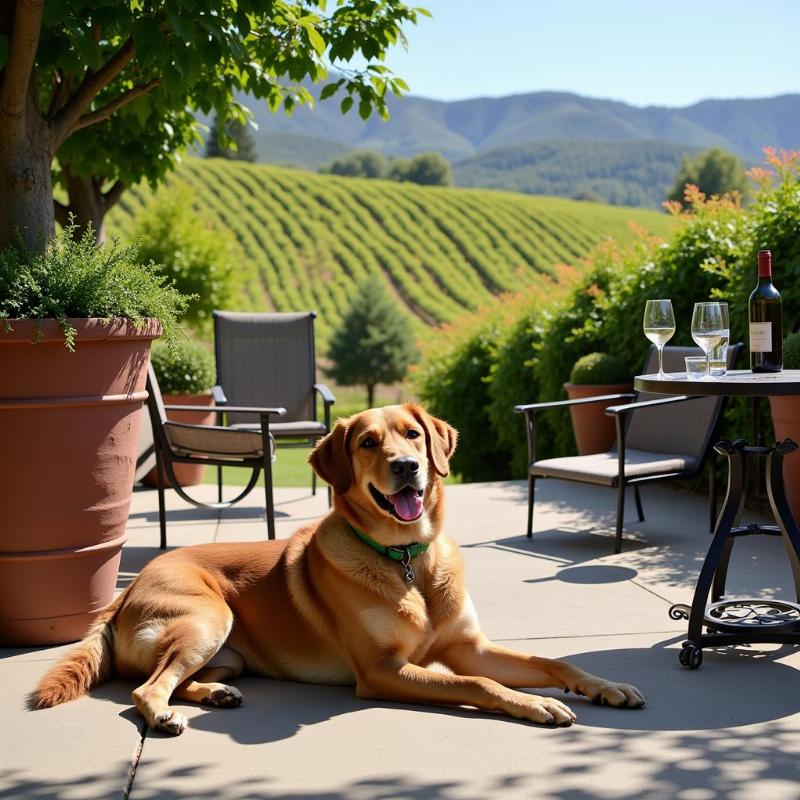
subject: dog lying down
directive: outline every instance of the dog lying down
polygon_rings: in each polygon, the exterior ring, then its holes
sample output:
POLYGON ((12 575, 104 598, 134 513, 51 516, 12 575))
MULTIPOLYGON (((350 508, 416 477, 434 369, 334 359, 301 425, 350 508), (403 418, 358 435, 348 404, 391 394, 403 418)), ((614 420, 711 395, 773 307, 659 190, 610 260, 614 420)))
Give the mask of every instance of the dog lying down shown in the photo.
POLYGON ((183 547, 155 558, 96 621, 86 637, 43 677, 32 698, 36 707, 50 707, 78 697, 114 674, 141 683, 132 693, 133 703, 149 725, 172 734, 183 733, 188 720, 168 704, 171 698, 218 707, 239 707, 243 695, 228 683, 245 671, 263 676, 311 683, 355 685, 357 697, 452 706, 472 706, 543 724, 570 725, 577 717, 562 701, 516 690, 553 686, 615 707, 638 708, 646 702, 636 687, 599 678, 564 662, 530 656, 491 643, 482 632, 464 582, 462 562, 457 545, 442 532, 444 512, 443 483, 456 442, 456 430, 417 406, 409 404, 369 410, 339 421, 309 457, 314 470, 334 488, 334 508, 321 520, 299 530, 288 540, 183 547), (450 670, 429 669, 435 662, 450 670))

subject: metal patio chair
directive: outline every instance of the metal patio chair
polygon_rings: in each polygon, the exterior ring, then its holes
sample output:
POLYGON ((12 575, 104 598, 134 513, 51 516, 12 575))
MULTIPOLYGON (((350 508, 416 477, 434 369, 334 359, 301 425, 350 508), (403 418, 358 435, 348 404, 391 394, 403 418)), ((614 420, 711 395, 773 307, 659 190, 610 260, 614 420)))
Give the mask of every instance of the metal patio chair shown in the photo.
POLYGON ((182 499, 198 507, 217 509, 228 508, 246 497, 256 485, 260 472, 264 471, 264 481, 268 538, 275 539, 272 464, 275 457, 275 443, 271 432, 270 417, 281 417, 286 412, 284 408, 229 407, 230 411, 240 415, 260 419, 257 428, 244 430, 228 427, 187 424, 167 420, 166 410, 192 411, 208 413, 208 407, 175 405, 164 405, 153 367, 149 364, 147 386, 149 411, 155 449, 159 507, 160 547, 166 548, 165 485, 167 481, 182 499), (243 490, 229 502, 205 503, 190 496, 175 478, 173 463, 200 463, 207 465, 248 467, 252 469, 252 475, 243 490))
MULTIPOLYGON (((645 521, 639 488, 643 483, 695 477, 701 473, 708 459, 712 456, 709 472, 710 526, 712 532, 716 521, 716 477, 713 455, 714 436, 724 404, 724 397, 665 396, 634 392, 629 394, 614 394, 582 399, 518 405, 514 410, 525 415, 528 449, 528 505, 527 538, 532 537, 533 515, 536 479, 542 477, 574 481, 617 488, 617 500, 615 554, 621 551, 626 487, 633 486, 638 520, 645 521), (536 460, 536 413, 547 410, 564 410, 575 404, 603 402, 608 403, 629 398, 633 402, 607 407, 606 413, 615 417, 617 437, 616 444, 609 452, 580 456, 560 457, 536 460)), ((664 368, 666 372, 684 372, 684 356, 703 354, 697 347, 666 347, 664 351, 664 368)), ((658 372, 657 348, 651 347, 644 366, 644 374, 658 372)), ((731 344, 728 350, 728 368, 733 368, 742 344, 731 344)))
MULTIPOLYGON (((242 430, 255 430, 258 426, 225 403, 241 406, 279 405, 287 410, 282 420, 271 425, 270 430, 279 447, 311 447, 331 430, 331 411, 335 398, 327 385, 317 382, 314 329, 315 312, 283 313, 245 313, 225 311, 213 311, 217 381, 221 391, 217 404, 222 405, 227 425, 242 430), (317 394, 323 401, 323 421, 317 419, 317 394)), ((218 472, 218 499, 222 500, 222 468, 218 472)), ((311 470, 312 493, 316 495, 316 474, 311 470)))

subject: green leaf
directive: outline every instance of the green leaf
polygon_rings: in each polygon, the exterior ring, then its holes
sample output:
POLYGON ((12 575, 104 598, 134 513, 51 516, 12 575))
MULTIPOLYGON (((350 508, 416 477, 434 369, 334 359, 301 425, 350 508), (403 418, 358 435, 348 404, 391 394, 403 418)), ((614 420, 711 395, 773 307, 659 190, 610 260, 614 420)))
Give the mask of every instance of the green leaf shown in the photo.
POLYGON ((312 25, 307 25, 305 29, 307 35, 310 43, 316 52, 321 55, 325 52, 326 44, 324 39, 312 25))
POLYGON ((370 102, 366 99, 362 99, 359 104, 359 114, 362 119, 366 120, 371 116, 372 110, 372 106, 370 102))
POLYGON ((339 82, 335 82, 326 85, 322 90, 320 94, 320 99, 323 100, 327 99, 335 94, 338 90, 339 86, 339 82))
POLYGON ((354 101, 352 97, 348 96, 342 100, 340 105, 340 109, 343 114, 348 112, 352 106, 354 101))
POLYGON ((433 16, 430 11, 425 8, 421 7, 417 7, 413 10, 417 13, 429 18, 433 18, 433 16))
POLYGON ((394 83, 399 89, 406 92, 410 91, 410 87, 408 85, 403 79, 399 78, 395 78, 394 83))

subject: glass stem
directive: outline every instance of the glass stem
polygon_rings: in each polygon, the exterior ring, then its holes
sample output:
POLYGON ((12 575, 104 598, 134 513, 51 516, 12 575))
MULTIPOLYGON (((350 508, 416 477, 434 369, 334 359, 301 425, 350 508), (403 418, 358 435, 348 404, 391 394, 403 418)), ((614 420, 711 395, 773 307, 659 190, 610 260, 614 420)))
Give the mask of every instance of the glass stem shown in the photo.
POLYGON ((663 352, 664 346, 662 345, 658 348, 659 364, 659 377, 664 379, 665 375, 663 368, 663 352))

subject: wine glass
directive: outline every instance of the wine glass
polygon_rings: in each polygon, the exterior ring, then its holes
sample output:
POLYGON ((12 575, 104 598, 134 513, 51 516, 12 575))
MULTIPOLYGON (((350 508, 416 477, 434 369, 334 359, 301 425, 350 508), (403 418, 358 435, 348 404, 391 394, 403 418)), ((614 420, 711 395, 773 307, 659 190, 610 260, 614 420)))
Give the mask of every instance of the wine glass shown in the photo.
POLYGON ((710 380, 710 354, 713 348, 721 343, 724 333, 722 314, 719 302, 702 302, 695 304, 692 318, 691 331, 693 340, 704 352, 706 356, 706 371, 703 379, 710 380))
POLYGON ((644 335, 657 347, 659 359, 659 368, 658 377, 664 379, 672 377, 663 372, 663 348, 675 333, 675 320, 671 300, 667 299, 646 300, 643 324, 644 335))
POLYGON ((719 301, 721 311, 722 319, 723 336, 719 343, 713 348, 710 354, 710 374, 715 377, 725 376, 727 369, 727 354, 729 345, 730 333, 729 311, 728 302, 719 301))

